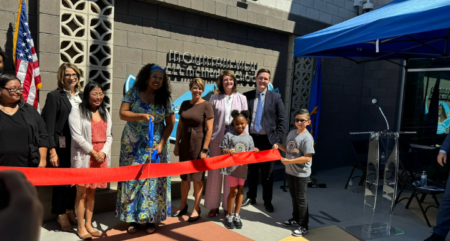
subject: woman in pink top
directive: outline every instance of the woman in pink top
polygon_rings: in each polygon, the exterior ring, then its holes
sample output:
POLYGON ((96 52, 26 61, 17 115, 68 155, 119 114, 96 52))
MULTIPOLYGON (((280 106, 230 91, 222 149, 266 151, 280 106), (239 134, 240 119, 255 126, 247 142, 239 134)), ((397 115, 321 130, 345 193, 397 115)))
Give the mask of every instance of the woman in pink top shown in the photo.
MULTIPOLYGON (((104 95, 100 84, 91 81, 86 84, 82 97, 82 103, 73 107, 69 116, 69 125, 72 138, 71 147, 71 168, 103 168, 110 167, 111 159, 111 152, 112 136, 111 129, 112 123, 110 115, 103 101, 104 95)), ((94 208, 96 188, 106 188, 108 183, 86 183, 86 184, 76 184, 77 192, 75 203, 75 208, 78 219, 78 226, 77 233, 81 239, 90 239, 93 237, 100 237, 102 233, 91 226, 94 208)))
MULTIPOLYGON (((229 70, 222 71, 222 72, 217 81, 218 94, 211 95, 210 102, 213 106, 214 114, 214 118, 213 131, 209 147, 210 151, 210 157, 218 156, 221 155, 221 149, 219 146, 223 139, 225 134, 233 129, 231 113, 232 110, 239 110, 237 111, 247 110, 247 98, 241 94, 237 93, 237 81, 233 72, 229 70)), ((210 209, 208 216, 213 217, 219 213, 219 208, 221 200, 222 187, 223 185, 224 194, 223 196, 225 201, 222 200, 222 204, 225 214, 227 214, 227 198, 229 191, 228 181, 224 180, 219 168, 218 170, 208 170, 208 175, 205 198, 204 207, 210 209)), ((247 128, 245 132, 249 132, 247 128)))

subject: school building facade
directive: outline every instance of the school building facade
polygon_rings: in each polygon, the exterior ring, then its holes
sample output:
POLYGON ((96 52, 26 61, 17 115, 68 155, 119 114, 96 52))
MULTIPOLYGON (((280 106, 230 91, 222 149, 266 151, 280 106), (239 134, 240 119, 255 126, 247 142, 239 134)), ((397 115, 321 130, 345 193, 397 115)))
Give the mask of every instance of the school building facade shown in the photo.
MULTIPOLYGON (((119 166, 120 140, 125 121, 120 120, 118 112, 123 94, 125 81, 130 74, 136 75, 141 67, 148 63, 156 63, 164 68, 170 76, 173 101, 188 91, 188 82, 194 77, 201 77, 209 84, 213 84, 221 70, 232 69, 239 79, 238 91, 242 93, 255 88, 254 77, 257 68, 268 68, 272 73, 272 84, 283 96, 290 127, 294 126, 291 115, 298 109, 307 107, 316 60, 307 58, 293 58, 294 38, 313 32, 355 17, 358 13, 353 0, 260 0, 256 1, 216 0, 148 0, 144 1, 130 0, 27 0, 30 27, 38 55, 43 86, 40 90, 40 105, 44 106, 47 93, 56 89, 56 73, 60 64, 64 62, 73 62, 83 71, 83 82, 94 80, 102 84, 107 94, 105 100, 111 111, 113 122, 112 166, 119 166)), ((338 58, 324 60, 322 70, 322 104, 319 137, 313 163, 314 171, 351 165, 352 153, 349 131, 384 130, 385 126, 384 120, 370 100, 377 97, 392 127, 397 125, 399 85, 403 69, 394 64, 381 62, 356 64, 348 60, 338 58)), ((12 54, 14 24, 17 16, 18 0, 1 0, 0 8, 0 46, 5 49, 9 58, 6 62, 5 72, 13 73, 12 54)), ((386 4, 391 0, 372 0, 376 8, 386 4)), ((114 203, 114 193, 107 197, 114 203)), ((178 161, 172 154, 171 161, 178 161)))

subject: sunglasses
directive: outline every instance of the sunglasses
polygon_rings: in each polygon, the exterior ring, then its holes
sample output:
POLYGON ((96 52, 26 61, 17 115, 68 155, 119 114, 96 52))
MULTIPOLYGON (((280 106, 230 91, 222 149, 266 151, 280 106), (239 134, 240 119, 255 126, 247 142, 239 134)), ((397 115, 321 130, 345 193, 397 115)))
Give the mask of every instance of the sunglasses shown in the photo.
POLYGON ((296 122, 303 123, 307 121, 309 121, 309 118, 308 120, 302 119, 297 119, 296 117, 295 122, 298 123, 296 122))

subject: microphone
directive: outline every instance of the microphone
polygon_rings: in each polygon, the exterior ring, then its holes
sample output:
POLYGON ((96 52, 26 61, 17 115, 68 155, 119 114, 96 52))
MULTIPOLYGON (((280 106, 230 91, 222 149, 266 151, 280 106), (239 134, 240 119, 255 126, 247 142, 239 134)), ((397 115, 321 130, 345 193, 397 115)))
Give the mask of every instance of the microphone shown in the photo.
POLYGON ((385 115, 381 108, 378 104, 378 103, 377 99, 372 99, 372 104, 374 104, 380 111, 386 122, 387 126, 387 130, 389 130, 389 124, 385 115))
POLYGON ((377 99, 372 99, 372 104, 377 105, 375 106, 379 107, 377 99))

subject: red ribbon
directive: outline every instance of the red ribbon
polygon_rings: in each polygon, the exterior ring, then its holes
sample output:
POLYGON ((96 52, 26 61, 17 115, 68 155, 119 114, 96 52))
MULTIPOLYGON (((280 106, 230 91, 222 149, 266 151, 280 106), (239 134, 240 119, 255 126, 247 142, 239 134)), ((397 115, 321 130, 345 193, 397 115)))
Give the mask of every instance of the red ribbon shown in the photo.
POLYGON ((5 170, 17 170, 23 172, 27 178, 33 185, 38 186, 68 185, 94 183, 115 182, 153 178, 172 176, 212 170, 237 165, 250 164, 278 160, 282 157, 278 150, 272 149, 265 151, 261 151, 255 154, 253 151, 238 153, 231 155, 225 155, 190 161, 175 163, 156 163, 123 167, 103 168, 34 168, 12 167, 0 167, 0 171, 5 170))

